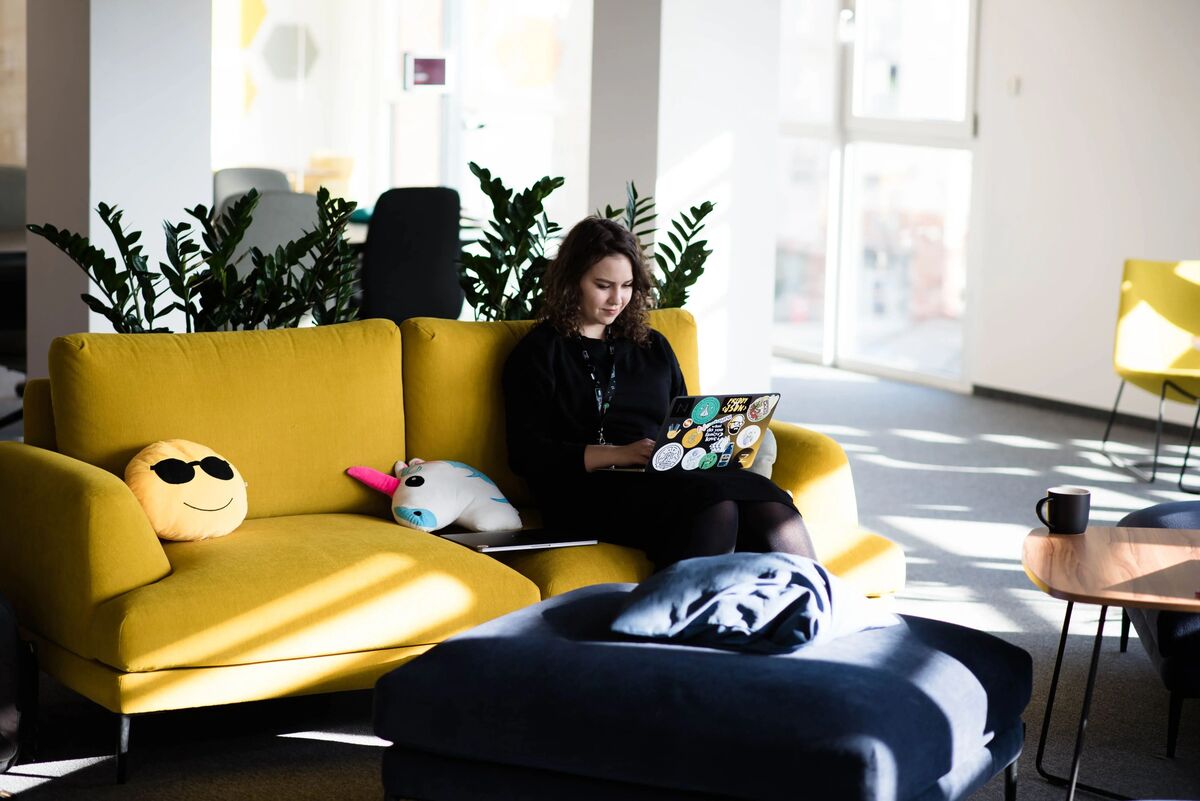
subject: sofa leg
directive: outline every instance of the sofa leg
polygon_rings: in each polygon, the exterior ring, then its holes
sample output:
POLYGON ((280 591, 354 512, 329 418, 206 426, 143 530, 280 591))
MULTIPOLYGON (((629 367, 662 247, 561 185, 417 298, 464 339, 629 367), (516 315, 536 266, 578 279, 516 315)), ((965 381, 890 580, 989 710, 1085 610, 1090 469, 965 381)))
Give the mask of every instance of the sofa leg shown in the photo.
POLYGON ((1173 759, 1176 754, 1176 748, 1182 707, 1183 697, 1182 693, 1174 691, 1170 693, 1168 724, 1167 757, 1173 759))
POLYGON ((127 769, 131 720, 130 715, 120 714, 118 720, 118 733, 116 757, 116 780, 118 784, 125 784, 127 779, 127 769))
POLYGON ((1126 653, 1128 644, 1131 621, 1127 610, 1123 608, 1122 611, 1121 628, 1120 643, 1120 653, 1126 653))
POLYGON ((25 662, 24 668, 21 672, 22 680, 20 691, 21 702, 20 706, 21 716, 18 735, 22 755, 21 762, 35 762, 38 754, 40 709, 39 692, 39 670, 36 644, 33 640, 22 644, 27 648, 20 656, 25 662))
POLYGON ((1005 767, 1004 776, 1004 795, 1005 801, 1016 801, 1017 795, 1018 767, 1019 757, 1005 767))

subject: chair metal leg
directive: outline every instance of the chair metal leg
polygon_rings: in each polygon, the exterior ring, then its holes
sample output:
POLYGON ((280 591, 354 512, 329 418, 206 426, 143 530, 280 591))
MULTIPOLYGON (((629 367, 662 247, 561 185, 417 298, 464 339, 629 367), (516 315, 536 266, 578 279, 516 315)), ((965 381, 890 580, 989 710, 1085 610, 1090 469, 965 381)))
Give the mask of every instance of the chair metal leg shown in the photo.
POLYGON ((1158 458, 1158 453, 1161 436, 1161 429, 1163 406, 1165 400, 1166 384, 1164 384, 1160 397, 1159 417, 1156 426, 1156 437, 1154 459, 1150 464, 1151 470, 1147 473, 1141 469, 1140 463, 1119 457, 1107 449, 1112 427, 1116 419, 1120 401, 1126 381, 1122 379, 1106 427, 1101 443, 1100 451, 1113 465, 1126 470, 1141 480, 1151 484, 1155 480, 1158 458))
POLYGON ((1198 400, 1196 412, 1189 436, 1188 444, 1183 459, 1178 480, 1178 486, 1181 491, 1193 494, 1200 494, 1200 487, 1190 489, 1184 485, 1184 477, 1186 472, 1191 449, 1194 442, 1198 424, 1200 424, 1200 400, 1198 400))
POLYGON ((1131 620, 1126 609, 1122 608, 1121 630, 1120 641, 1120 652, 1123 653, 1127 652, 1128 643, 1131 620))
POLYGON ((1183 699, 1183 695, 1176 691, 1170 693, 1168 724, 1167 755, 1168 758, 1175 758, 1178 735, 1183 699))
POLYGON ((131 720, 130 715, 120 714, 118 720, 118 733, 116 757, 116 780, 118 784, 125 784, 127 779, 128 757, 131 720))
POLYGON ((1005 801, 1016 801, 1017 795, 1018 767, 1018 759, 1014 759, 1005 769, 1004 774, 1004 795, 1005 801))

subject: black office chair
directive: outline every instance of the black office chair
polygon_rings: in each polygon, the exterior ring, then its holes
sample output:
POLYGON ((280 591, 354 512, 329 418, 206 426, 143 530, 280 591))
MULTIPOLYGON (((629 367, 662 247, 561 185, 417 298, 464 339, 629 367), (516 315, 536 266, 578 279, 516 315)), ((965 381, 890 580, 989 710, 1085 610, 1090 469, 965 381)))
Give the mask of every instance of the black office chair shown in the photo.
POLYGON ((460 202, 456 190, 441 187, 391 189, 382 194, 375 205, 369 224, 363 253, 361 318, 386 318, 398 323, 411 317, 424 316, 454 319, 459 316, 465 296, 458 280, 460 202))
MULTIPOLYGON (((1175 754, 1183 699, 1200 697, 1200 614, 1162 610, 1131 608, 1124 609, 1120 649, 1126 651, 1129 622, 1133 623, 1142 644, 1159 674, 1169 694, 1167 756, 1173 758, 1175 754)), ((1157 504, 1128 514, 1117 523, 1119 527, 1200 529, 1200 501, 1178 501, 1157 504)))

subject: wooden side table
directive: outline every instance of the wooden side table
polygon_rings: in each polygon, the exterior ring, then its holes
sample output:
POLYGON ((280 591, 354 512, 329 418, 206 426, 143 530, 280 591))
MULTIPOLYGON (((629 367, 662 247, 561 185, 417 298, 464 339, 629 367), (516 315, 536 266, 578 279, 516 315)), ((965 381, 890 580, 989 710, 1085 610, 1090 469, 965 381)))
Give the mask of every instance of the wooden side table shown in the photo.
POLYGON ((1067 601, 1067 605, 1036 755, 1036 771, 1049 782, 1068 788, 1066 798, 1071 801, 1077 788, 1113 799, 1128 799, 1122 795, 1077 781, 1106 615, 1109 606, 1147 608, 1200 613, 1200 530, 1093 527, 1078 535, 1049 534, 1046 528, 1033 529, 1024 540, 1022 561, 1026 574, 1037 587, 1053 597, 1067 601), (1094 642, 1069 778, 1046 772, 1042 763, 1054 700, 1059 680, 1072 610, 1075 602, 1101 605, 1099 620, 1094 642))

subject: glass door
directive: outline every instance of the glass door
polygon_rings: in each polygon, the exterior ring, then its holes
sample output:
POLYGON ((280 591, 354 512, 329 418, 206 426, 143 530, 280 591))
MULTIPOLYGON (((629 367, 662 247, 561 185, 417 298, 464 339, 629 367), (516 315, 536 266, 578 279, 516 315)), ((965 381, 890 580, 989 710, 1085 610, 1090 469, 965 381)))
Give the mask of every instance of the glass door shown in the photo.
MULTIPOLYGON (((798 44, 787 40, 789 14, 837 16, 828 36, 840 53, 832 60, 810 48, 802 58, 809 73, 821 71, 834 91, 831 126, 823 154, 815 137, 810 137, 807 152, 792 141, 787 127, 799 112, 782 97, 784 180, 776 295, 776 351, 870 372, 896 373, 957 386, 965 384, 963 335, 967 278, 966 252, 974 129, 974 85, 976 0, 845 0, 784 0, 784 53, 798 44), (805 270, 798 269, 793 229, 819 228, 809 237, 805 270), (824 203, 817 214, 787 201, 807 190, 813 199, 824 190, 824 203)), ((806 72, 786 64, 783 86, 806 72)))

